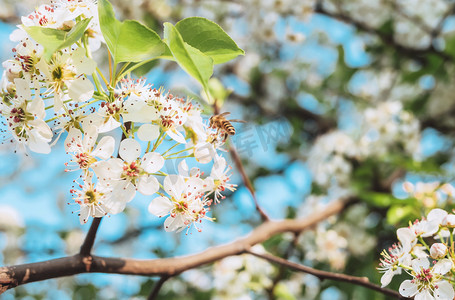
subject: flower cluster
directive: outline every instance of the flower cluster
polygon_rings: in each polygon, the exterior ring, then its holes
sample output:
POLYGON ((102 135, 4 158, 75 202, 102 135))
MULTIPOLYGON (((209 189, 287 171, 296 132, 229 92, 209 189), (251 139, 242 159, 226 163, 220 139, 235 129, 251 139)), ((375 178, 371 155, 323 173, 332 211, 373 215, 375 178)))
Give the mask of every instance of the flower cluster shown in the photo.
POLYGON ((388 286, 395 274, 400 274, 403 270, 413 277, 402 282, 399 288, 400 294, 406 297, 415 297, 415 299, 454 299, 455 295, 453 286, 454 280, 454 260, 455 258, 453 236, 453 228, 455 228, 455 215, 451 214, 444 210, 437 208, 430 211, 426 217, 416 221, 405 228, 400 228, 396 231, 399 242, 381 253, 382 257, 378 270, 383 273, 381 280, 382 287, 388 286))
POLYGON ((164 224, 167 231, 178 231, 207 219, 211 204, 220 202, 224 197, 221 192, 235 190, 235 185, 229 183, 229 167, 223 157, 218 153, 224 143, 225 131, 210 127, 207 121, 202 118, 200 109, 189 100, 177 97, 160 88, 154 88, 143 79, 132 79, 129 72, 110 74, 111 81, 107 81, 92 58, 92 51, 97 50, 104 41, 99 28, 97 5, 93 0, 65 0, 38 7, 35 11, 22 19, 22 23, 10 38, 19 43, 13 50, 14 56, 2 64, 5 69, 1 82, 0 99, 0 111, 5 120, 3 124, 4 140, 13 143, 18 151, 48 154, 53 146, 61 136, 66 135, 64 145, 70 159, 66 164, 66 171, 76 171, 81 174, 70 191, 73 195, 74 202, 79 205, 80 223, 86 223, 89 217, 98 217, 122 212, 128 202, 134 199, 137 192, 149 196, 156 195, 149 207, 149 212, 159 217, 168 216, 164 224), (46 58, 44 48, 27 34, 27 27, 34 26, 69 31, 87 18, 90 22, 82 38, 74 44, 53 53, 50 59, 46 58), (208 177, 196 167, 189 169, 188 164, 210 163, 214 165, 208 177), (163 166, 169 160, 178 165, 178 173, 166 173, 163 166), (122 133, 121 142, 115 140, 122 133), (186 158, 194 158, 187 164, 186 158))
POLYGON ((404 110, 401 101, 387 101, 366 109, 362 113, 362 122, 355 131, 349 132, 342 130, 334 130, 319 137, 312 147, 308 155, 309 167, 313 174, 315 182, 319 185, 325 187, 335 186, 344 188, 350 185, 354 166, 371 158, 383 159, 395 151, 403 152, 415 159, 419 159, 420 127, 418 120, 410 113, 404 110))

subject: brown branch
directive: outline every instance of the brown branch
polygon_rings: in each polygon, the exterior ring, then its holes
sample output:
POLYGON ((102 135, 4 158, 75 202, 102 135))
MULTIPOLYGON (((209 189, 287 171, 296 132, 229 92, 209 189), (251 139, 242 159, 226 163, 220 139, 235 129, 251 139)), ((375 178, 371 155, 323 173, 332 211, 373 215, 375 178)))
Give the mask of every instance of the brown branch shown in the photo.
MULTIPOLYGON (((284 275, 285 275, 286 266, 281 265, 278 271, 278 273, 273 280, 272 285, 267 290, 268 296, 270 300, 271 300, 275 299, 274 290, 278 283, 282 280, 284 275)), ((301 233, 295 233, 293 239, 289 244, 283 256, 283 259, 287 260, 292 254, 293 253, 298 241, 300 234, 301 233)))
POLYGON ((251 194, 254 201, 255 206, 260 215, 262 220, 266 221, 270 220, 269 216, 266 214, 259 204, 257 200, 255 192, 251 182, 248 176, 247 175, 240 158, 237 152, 234 147, 231 144, 229 147, 229 151, 232 158, 235 164, 237 169, 241 175, 244 184, 247 188, 251 194))
MULTIPOLYGON (((240 173, 245 186, 247 187, 253 198, 256 209, 259 213, 263 221, 267 221, 270 220, 270 219, 260 206, 257 200, 255 192, 250 180, 246 173, 241 160, 237 152, 233 146, 232 147, 232 143, 229 147, 229 151, 232 158, 235 164, 237 169, 240 173)), ((218 104, 218 102, 215 98, 213 106, 214 114, 217 115, 220 113, 220 108, 218 104)))
POLYGON ((155 285, 151 293, 148 298, 148 300, 152 300, 157 299, 159 292, 164 283, 169 279, 169 276, 162 276, 158 282, 155 285))
POLYGON ((339 273, 335 273, 324 271, 319 270, 299 264, 291 262, 285 259, 269 254, 262 254, 249 250, 246 252, 253 255, 278 264, 284 266, 293 270, 302 272, 313 275, 317 277, 321 280, 327 279, 330 280, 345 282, 365 287, 372 290, 377 291, 387 296, 391 296, 398 299, 409 299, 402 296, 397 292, 389 289, 382 288, 378 285, 374 284, 369 281, 367 277, 357 277, 339 273))
POLYGON ((41 262, 0 268, 0 294, 8 289, 27 283, 83 273, 106 273, 151 276, 174 276, 187 270, 211 263, 226 257, 244 253, 254 245, 264 242, 274 235, 286 232, 298 233, 309 228, 333 215, 340 213, 348 204, 357 199, 347 198, 332 202, 322 210, 304 219, 288 219, 277 221, 267 221, 256 228, 247 236, 231 243, 211 248, 198 254, 180 257, 148 260, 143 260, 90 256, 90 268, 86 269, 86 257, 78 255, 41 262))
POLYGON ((89 256, 93 247, 95 238, 96 238, 96 234, 100 224, 102 218, 94 218, 88 232, 82 245, 81 246, 80 251, 80 255, 85 256, 89 256))

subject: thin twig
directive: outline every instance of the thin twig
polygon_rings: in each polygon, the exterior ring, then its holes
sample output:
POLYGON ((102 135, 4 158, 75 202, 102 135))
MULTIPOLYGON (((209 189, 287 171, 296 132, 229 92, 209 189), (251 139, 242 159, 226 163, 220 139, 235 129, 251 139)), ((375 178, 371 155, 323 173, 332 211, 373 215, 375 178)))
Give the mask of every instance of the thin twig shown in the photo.
POLYGON ((157 299, 160 290, 163 285, 170 277, 168 276, 162 276, 158 282, 155 285, 151 293, 148 298, 148 300, 153 300, 157 299))
POLYGON ((367 277, 360 277, 352 276, 344 274, 324 271, 319 270, 299 264, 291 262, 285 259, 269 254, 262 254, 254 252, 255 251, 248 250, 247 253, 281 265, 293 270, 302 272, 313 275, 317 277, 321 280, 327 279, 330 280, 345 282, 365 287, 372 290, 377 291, 385 295, 394 297, 398 299, 409 299, 402 296, 397 292, 389 289, 382 288, 378 285, 374 284, 369 281, 367 277))
POLYGON ((229 151, 232 158, 236 166, 236 167, 240 174, 245 185, 251 194, 257 211, 258 211, 263 221, 267 221, 270 220, 269 216, 265 213, 259 204, 257 200, 255 192, 251 182, 249 178, 246 173, 240 158, 237 152, 234 147, 231 144, 229 147, 229 151))
MULTIPOLYGON (((286 266, 281 265, 279 269, 277 274, 273 280, 271 287, 267 290, 269 299, 271 300, 275 299, 274 290, 277 284, 282 280, 285 273, 286 267, 286 266)), ((300 233, 295 233, 293 239, 289 244, 283 256, 283 259, 289 259, 294 251, 296 244, 297 244, 300 233)))
POLYGON ((99 226, 102 219, 102 217, 98 218, 94 218, 91 225, 86 237, 82 245, 81 246, 79 254, 82 256, 89 256, 93 247, 97 231, 99 226))

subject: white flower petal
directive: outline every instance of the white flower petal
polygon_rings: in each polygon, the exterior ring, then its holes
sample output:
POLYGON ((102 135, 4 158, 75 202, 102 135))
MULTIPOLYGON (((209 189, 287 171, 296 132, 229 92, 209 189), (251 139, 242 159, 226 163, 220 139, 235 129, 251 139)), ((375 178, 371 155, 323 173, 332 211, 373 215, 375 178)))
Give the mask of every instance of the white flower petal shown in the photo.
POLYGON ((397 235, 398 239, 401 243, 405 252, 409 252, 412 248, 417 242, 417 240, 415 234, 408 228, 399 228, 397 231, 397 235))
POLYGON ((168 232, 177 230, 182 229, 185 227, 184 221, 185 221, 183 217, 181 215, 177 215, 174 217, 169 216, 165 221, 164 224, 165 231, 167 231, 168 232))
POLYGON ((381 287, 383 288, 387 286, 391 281, 394 275, 395 275, 392 269, 390 269, 386 271, 381 278, 381 287))
POLYGON ((431 210, 427 216, 427 220, 430 221, 437 220, 440 224, 442 221, 448 214, 445 210, 437 208, 432 210, 431 210))
POLYGON ((68 152, 75 151, 72 149, 74 145, 75 146, 77 147, 78 146, 73 144, 81 141, 82 139, 82 135, 81 131, 73 127, 71 128, 70 129, 67 138, 66 138, 64 143, 65 145, 65 150, 68 152))
POLYGON ((158 138, 158 137, 160 133, 160 128, 158 125, 148 124, 143 124, 143 125, 139 127, 137 134, 140 140, 141 139, 143 141, 152 141, 158 138))
POLYGON ((173 207, 173 205, 171 201, 166 197, 158 197, 154 199, 153 199, 151 203, 149 204, 148 211, 153 214, 159 217, 161 217, 165 216, 169 214, 173 207))
POLYGON ((420 292, 415 296, 414 300, 434 300, 434 298, 429 291, 430 290, 424 290, 420 292))
POLYGON ((178 167, 178 171, 180 176, 188 177, 189 175, 189 168, 187 164, 185 159, 184 159, 179 163, 178 167))
POLYGON ((420 269, 428 269, 430 265, 430 264, 427 258, 426 258, 420 257, 422 258, 417 258, 413 260, 412 261, 412 267, 415 272, 418 273, 422 270, 420 269))
POLYGON ((36 97, 31 101, 33 102, 28 103, 27 107, 27 111, 31 113, 36 117, 40 119, 44 119, 45 117, 45 107, 44 102, 41 97, 36 97))
POLYGON ((95 126, 91 126, 87 127, 84 133, 83 144, 83 146, 84 150, 89 151, 92 149, 97 139, 98 135, 97 130, 95 126))
POLYGON ((90 100, 93 95, 94 91, 94 87, 92 83, 87 79, 84 77, 80 77, 73 80, 70 80, 65 82, 68 87, 68 94, 70 98, 76 101, 83 102, 90 100))
POLYGON ((414 296, 418 292, 418 288, 416 284, 412 283, 412 281, 410 280, 404 280, 406 281, 402 282, 399 288, 399 293, 403 296, 407 297, 411 297, 414 296))
POLYGON ((112 154, 113 154, 115 146, 115 139, 111 136, 104 136, 99 142, 97 146, 93 152, 92 151, 92 155, 101 158, 101 159, 105 160, 109 159, 112 154))
POLYGON ((136 194, 136 190, 134 186, 130 182, 122 181, 117 183, 112 192, 112 196, 106 200, 104 204, 111 214, 116 214, 121 212, 126 208, 126 203, 132 200, 136 194))
POLYGON ((158 191, 160 187, 159 184, 158 180, 152 175, 148 176, 141 176, 139 180, 138 179, 137 187, 138 191, 144 195, 152 195, 158 191))
POLYGON ((164 188, 167 193, 173 197, 178 199, 182 196, 181 195, 185 189, 185 183, 183 177, 176 175, 170 175, 165 177, 164 182, 164 188))
POLYGON ((164 159, 159 153, 155 152, 149 152, 144 155, 141 162, 141 165, 144 170, 149 173, 153 173, 159 171, 164 165, 165 160, 164 159))
POLYGON ((166 130, 167 135, 177 142, 181 144, 186 144, 185 138, 182 133, 174 129, 173 131, 172 129, 167 131, 166 130))
POLYGON ((434 290, 434 295, 436 299, 443 299, 452 300, 455 298, 455 294, 453 286, 449 282, 445 281, 440 281, 435 284, 439 287, 434 290))
POLYGON ((85 49, 81 47, 82 48, 78 48, 73 52, 71 53, 71 57, 73 61, 74 66, 76 67, 77 73, 78 74, 85 74, 90 75, 95 71, 96 67, 96 62, 85 55, 85 49))
POLYGON ((81 225, 87 223, 89 216, 90 210, 88 206, 84 205, 79 209, 81 209, 79 214, 79 218, 81 225))
POLYGON ((441 259, 434 265, 432 271, 435 273, 442 275, 447 274, 445 273, 449 272, 453 265, 451 260, 449 259, 441 259))
POLYGON ((138 141, 137 141, 133 139, 129 138, 124 140, 120 143, 119 153, 120 157, 127 162, 130 163, 134 161, 140 156, 141 152, 141 147, 138 141))

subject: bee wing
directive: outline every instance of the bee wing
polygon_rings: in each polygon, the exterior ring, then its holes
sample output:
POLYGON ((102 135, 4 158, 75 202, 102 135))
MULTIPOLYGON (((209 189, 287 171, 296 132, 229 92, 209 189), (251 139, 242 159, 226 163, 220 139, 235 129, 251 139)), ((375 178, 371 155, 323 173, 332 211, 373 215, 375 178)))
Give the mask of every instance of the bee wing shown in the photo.
POLYGON ((231 113, 229 112, 225 112, 218 115, 219 116, 223 116, 228 115, 231 113))
POLYGON ((242 123, 248 123, 246 121, 237 119, 232 119, 227 121, 233 122, 242 123))

